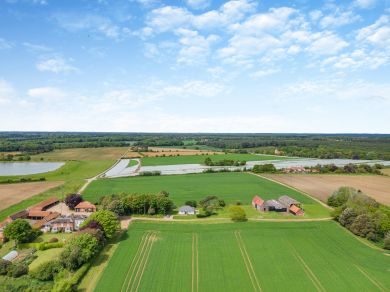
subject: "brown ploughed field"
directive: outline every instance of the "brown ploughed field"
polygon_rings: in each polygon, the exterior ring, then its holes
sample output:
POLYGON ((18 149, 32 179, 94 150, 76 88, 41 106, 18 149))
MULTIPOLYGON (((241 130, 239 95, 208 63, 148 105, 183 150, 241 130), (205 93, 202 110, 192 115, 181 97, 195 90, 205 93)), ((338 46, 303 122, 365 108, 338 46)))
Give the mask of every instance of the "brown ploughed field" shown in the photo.
POLYGON ((373 198, 383 204, 390 205, 390 177, 377 175, 329 175, 307 174, 264 174, 263 176, 303 191, 325 202, 328 196, 329 196, 340 187, 347 186, 360 190, 373 198))
POLYGON ((179 155, 182 156, 189 155, 206 154, 210 155, 217 154, 224 154, 221 152, 209 151, 205 150, 185 149, 170 148, 154 147, 149 147, 150 152, 142 152, 145 158, 146 157, 153 157, 165 155, 168 156, 175 156, 179 155))
POLYGON ((36 182, 22 183, 4 184, 0 184, 0 210, 5 209, 28 198, 63 184, 63 182, 59 181, 51 181, 49 182, 36 182))

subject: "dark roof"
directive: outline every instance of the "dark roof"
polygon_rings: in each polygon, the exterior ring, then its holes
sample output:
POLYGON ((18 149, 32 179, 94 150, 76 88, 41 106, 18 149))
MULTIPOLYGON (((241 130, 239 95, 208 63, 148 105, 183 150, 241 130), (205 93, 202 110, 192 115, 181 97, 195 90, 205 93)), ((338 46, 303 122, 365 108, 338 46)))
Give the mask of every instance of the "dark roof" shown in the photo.
POLYGON ((285 209, 286 207, 276 200, 272 199, 273 200, 268 200, 265 202, 265 206, 270 207, 274 207, 276 209, 285 209))
POLYGON ((27 210, 23 210, 21 211, 20 211, 9 216, 12 220, 14 220, 25 217, 28 215, 28 211, 27 210))
POLYGON ((288 207, 289 207, 294 204, 300 204, 299 202, 292 198, 288 196, 284 195, 279 198, 279 202, 288 207))

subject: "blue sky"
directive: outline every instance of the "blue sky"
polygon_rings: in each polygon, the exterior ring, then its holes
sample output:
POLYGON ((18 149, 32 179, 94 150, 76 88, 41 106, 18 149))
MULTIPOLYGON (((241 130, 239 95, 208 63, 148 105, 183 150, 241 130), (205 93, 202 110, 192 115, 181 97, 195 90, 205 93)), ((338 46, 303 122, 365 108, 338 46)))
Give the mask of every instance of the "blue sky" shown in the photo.
POLYGON ((222 1, 200 0, 170 1, 148 0, 77 0, 0 0, 0 130, 89 131, 194 132, 247 132, 390 133, 390 0, 315 1, 307 0, 283 1, 260 1, 242 0, 222 1))

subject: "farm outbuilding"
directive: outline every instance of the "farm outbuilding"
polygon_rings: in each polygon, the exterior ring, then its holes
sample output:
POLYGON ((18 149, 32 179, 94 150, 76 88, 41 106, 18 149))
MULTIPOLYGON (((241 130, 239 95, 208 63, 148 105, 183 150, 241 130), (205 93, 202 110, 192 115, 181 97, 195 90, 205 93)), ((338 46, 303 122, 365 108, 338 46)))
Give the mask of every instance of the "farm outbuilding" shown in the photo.
POLYGON ((14 260, 16 257, 17 259, 18 253, 16 250, 13 250, 9 252, 9 253, 2 257, 3 260, 10 261, 14 260))
POLYGON ((273 199, 271 200, 267 200, 265 203, 265 207, 267 210, 268 211, 283 212, 287 212, 287 208, 282 204, 278 201, 273 199))
POLYGON ((261 198, 259 196, 255 196, 252 200, 252 203, 253 207, 259 211, 267 211, 265 207, 265 201, 261 198))
POLYGON ((183 205, 185 206, 180 207, 178 213, 180 215, 195 215, 196 213, 196 212, 195 208, 187 205, 183 205))

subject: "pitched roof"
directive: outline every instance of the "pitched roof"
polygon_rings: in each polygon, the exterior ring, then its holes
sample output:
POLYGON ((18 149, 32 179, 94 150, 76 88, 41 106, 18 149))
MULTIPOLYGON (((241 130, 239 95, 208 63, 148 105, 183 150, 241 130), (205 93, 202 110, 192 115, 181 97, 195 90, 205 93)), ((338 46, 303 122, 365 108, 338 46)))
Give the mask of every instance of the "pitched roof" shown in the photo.
POLYGON ((15 250, 10 251, 9 253, 2 257, 3 260, 11 261, 17 257, 18 256, 18 252, 15 250))
POLYGON ((256 195, 252 200, 253 203, 257 205, 262 205, 264 202, 264 200, 258 196, 256 195))
POLYGON ((195 208, 187 205, 183 205, 185 206, 181 206, 179 209, 179 212, 195 212, 195 208))
POLYGON ((96 206, 88 201, 83 201, 81 202, 77 205, 74 207, 77 209, 95 209, 96 207, 96 206))
POLYGON ((266 206, 271 206, 275 208, 276 209, 283 209, 287 208, 278 201, 273 199, 271 200, 267 200, 265 203, 266 206))
POLYGON ((28 215, 28 211, 27 210, 24 210, 17 212, 9 216, 12 220, 17 220, 15 219, 26 217, 28 215))
POLYGON ((59 202, 59 199, 57 197, 53 197, 51 198, 50 198, 45 201, 39 203, 31 207, 29 210, 32 210, 37 211, 37 210, 41 211, 46 207, 55 203, 59 202))
POLYGON ((298 214, 298 213, 302 212, 302 209, 296 206, 297 205, 292 205, 289 210, 294 214, 298 214))
POLYGON ((42 227, 43 225, 52 220, 60 216, 60 213, 56 212, 52 212, 54 213, 51 213, 47 216, 40 220, 34 223, 32 227, 38 229, 42 227))
POLYGON ((28 216, 31 217, 45 217, 51 214, 49 213, 51 212, 36 210, 30 210, 28 216))
POLYGON ((299 202, 292 198, 288 196, 284 195, 279 198, 279 202, 288 207, 289 207, 294 204, 299 204, 299 202))

